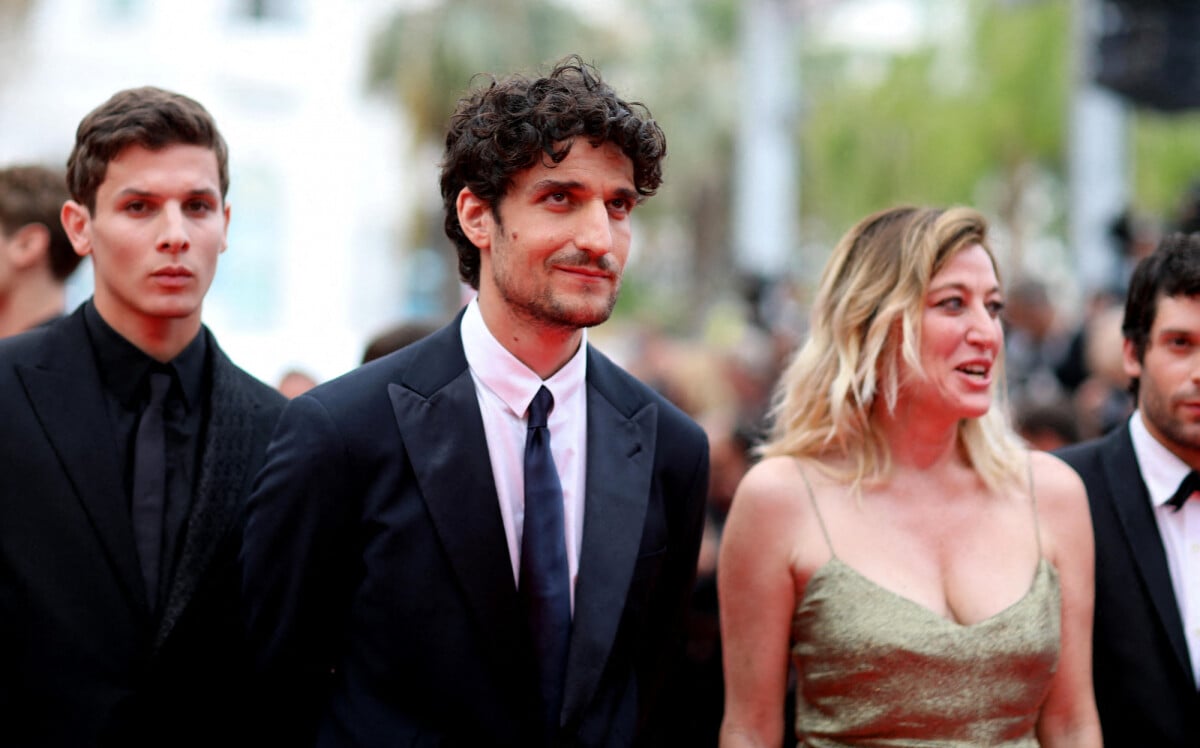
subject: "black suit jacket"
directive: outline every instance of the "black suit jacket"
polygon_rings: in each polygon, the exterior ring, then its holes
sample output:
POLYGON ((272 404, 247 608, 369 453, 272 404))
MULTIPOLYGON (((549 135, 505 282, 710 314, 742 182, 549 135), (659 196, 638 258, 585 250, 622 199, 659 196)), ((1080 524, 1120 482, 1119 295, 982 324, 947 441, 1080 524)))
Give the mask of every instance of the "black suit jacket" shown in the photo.
MULTIPOLYGON (((435 334, 292 401, 283 415, 250 502, 243 558, 251 637, 265 681, 260 690, 283 708, 267 729, 275 736, 309 716, 320 746, 535 746, 537 733, 531 650, 518 603, 480 412, 456 321, 435 334)), ((593 349, 587 351, 588 445, 584 525, 563 711, 563 746, 630 746, 638 741, 668 658, 680 638, 681 617, 693 580, 707 490, 708 456, 705 435, 683 413, 593 349)))
POLYGON ((1096 589, 1093 652, 1096 697, 1106 746, 1154 746, 1158 748, 1194 748, 1200 745, 1200 700, 1192 672, 1179 611, 1173 591, 1163 547, 1126 424, 1101 438, 1056 452, 1081 475, 1087 489, 1096 541, 1096 589))
POLYGON ((212 377, 199 471, 177 573, 158 622, 151 618, 145 597, 116 444, 81 309, 36 331, 0 341, 0 743, 6 746, 181 745, 229 745, 236 742, 232 730, 247 669, 238 602, 237 550, 240 543, 240 514, 284 398, 233 365, 210 338, 212 377))

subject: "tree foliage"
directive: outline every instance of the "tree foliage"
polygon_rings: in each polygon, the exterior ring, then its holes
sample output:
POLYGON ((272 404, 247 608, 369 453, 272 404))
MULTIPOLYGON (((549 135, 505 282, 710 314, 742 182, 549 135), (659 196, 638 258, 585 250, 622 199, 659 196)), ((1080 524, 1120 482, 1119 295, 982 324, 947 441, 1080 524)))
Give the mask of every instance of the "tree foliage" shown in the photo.
POLYGON ((1133 156, 1133 184, 1134 206, 1138 211, 1157 217, 1171 226, 1179 212, 1181 199, 1190 188, 1200 182, 1200 113, 1190 112, 1168 114, 1146 110, 1136 112, 1134 119, 1133 156))
MULTIPOLYGON (((1013 205, 1027 164, 1062 175, 1068 89, 1068 56, 1069 2, 1062 0, 1017 5, 972 0, 963 27, 950 39, 938 38, 876 63, 883 72, 873 79, 856 79, 854 70, 862 68, 862 51, 816 49, 805 57, 805 113, 797 136, 802 144, 803 215, 818 241, 826 241, 865 214, 899 202, 940 204, 977 203, 981 179, 1000 179, 1013 205)), ((1003 206, 983 206, 1003 215, 1003 206)))
POLYGON ((577 13, 548 0, 444 0, 421 10, 397 12, 374 38, 368 53, 368 84, 371 88, 391 90, 413 122, 418 140, 439 140, 455 104, 479 73, 532 72, 566 55, 586 49, 603 51, 609 45, 602 30, 588 24, 577 13))
MULTIPOLYGON (((996 217, 1015 249, 1037 232, 1065 233, 1066 146, 1072 69, 1072 0, 963 0, 959 3, 916 3, 927 12, 953 7, 961 12, 899 52, 826 45, 817 32, 817 16, 838 4, 791 2, 799 43, 786 63, 798 66, 802 92, 794 137, 798 146, 799 214, 803 246, 826 248, 851 224, 865 214, 896 203, 971 204, 996 217), (1035 194, 1032 184, 1052 185, 1035 194)), ((641 302, 660 313, 675 308, 681 318, 696 318, 696 300, 714 299, 735 284, 729 227, 739 101, 743 80, 738 49, 742 4, 736 0, 646 0, 624 4, 609 14, 581 15, 567 0, 443 0, 418 11, 400 11, 378 35, 370 51, 371 85, 394 93, 414 123, 418 141, 437 144, 456 100, 478 71, 532 71, 571 52, 597 64, 619 92, 647 103, 668 134, 667 176, 659 195, 638 212, 641 242, 654 248, 640 262, 645 283, 629 277, 622 309, 641 302), (667 300, 655 287, 675 294, 667 300)), ((1162 214, 1173 210, 1182 190, 1200 171, 1200 140, 1194 137, 1198 116, 1138 113, 1134 120, 1134 187, 1138 205, 1162 214)))

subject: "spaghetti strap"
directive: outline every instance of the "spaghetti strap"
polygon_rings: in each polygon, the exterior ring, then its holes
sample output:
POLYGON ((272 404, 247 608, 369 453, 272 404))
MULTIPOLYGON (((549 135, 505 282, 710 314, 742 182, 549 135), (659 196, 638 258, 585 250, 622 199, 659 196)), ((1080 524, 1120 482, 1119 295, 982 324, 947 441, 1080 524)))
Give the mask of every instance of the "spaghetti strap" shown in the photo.
POLYGON ((1043 553, 1041 541, 1040 526, 1038 516, 1037 503, 1036 494, 1034 490, 1033 467, 1033 461, 1032 452, 1028 452, 1027 470, 1028 476, 1028 489, 1031 500, 1031 506, 1033 513, 1034 527, 1039 559, 1043 558, 1043 553))
POLYGON ((836 559, 837 555, 833 548, 830 536, 828 532, 816 501, 814 492, 798 458, 793 458, 794 463, 806 487, 808 494, 811 503, 820 528, 829 548, 831 556, 836 559))

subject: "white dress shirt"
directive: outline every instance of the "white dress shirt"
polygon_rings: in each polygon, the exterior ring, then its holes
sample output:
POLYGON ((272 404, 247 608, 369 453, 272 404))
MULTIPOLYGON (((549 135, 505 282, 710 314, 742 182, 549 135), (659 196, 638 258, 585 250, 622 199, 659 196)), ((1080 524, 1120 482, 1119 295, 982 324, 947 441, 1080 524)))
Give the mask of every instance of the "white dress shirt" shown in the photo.
POLYGON ((572 613, 582 537, 587 445, 586 370, 586 329, 577 353, 557 372, 544 381, 498 342, 486 326, 476 300, 467 305, 461 324, 461 333, 466 357, 474 383, 482 417, 501 516, 507 539, 515 583, 520 581, 520 553, 524 516, 524 456, 528 408, 535 394, 544 384, 551 392, 555 403, 548 417, 552 453, 563 490, 565 543, 568 565, 572 613))
POLYGON ((1147 429, 1140 412, 1136 411, 1129 420, 1131 438, 1141 474, 1147 488, 1164 549, 1175 597, 1183 626, 1196 685, 1200 690, 1200 496, 1193 495, 1178 512, 1166 504, 1191 468, 1154 438, 1147 429))

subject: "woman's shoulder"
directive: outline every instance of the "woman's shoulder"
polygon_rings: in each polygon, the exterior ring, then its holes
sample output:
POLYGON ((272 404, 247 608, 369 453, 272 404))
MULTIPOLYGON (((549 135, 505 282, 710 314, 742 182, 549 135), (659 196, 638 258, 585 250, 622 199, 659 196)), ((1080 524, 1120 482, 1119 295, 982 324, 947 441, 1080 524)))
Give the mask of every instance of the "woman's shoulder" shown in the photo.
POLYGON ((836 481, 819 461, 788 456, 772 456, 759 461, 744 476, 735 494, 731 514, 753 523, 758 533, 767 534, 780 533, 795 538, 806 536, 805 527, 813 523, 816 502, 820 496, 829 491, 836 481))
POLYGON ((795 579, 805 579, 817 567, 828 559, 827 543, 822 540, 822 532, 813 495, 820 496, 827 490, 831 480, 815 461, 785 456, 766 457, 753 466, 743 478, 735 494, 722 543, 724 553, 730 540, 739 549, 752 554, 762 562, 788 568, 795 579))
POLYGON ((1039 503, 1047 502, 1052 505, 1065 503, 1069 505, 1081 502, 1086 506, 1086 494, 1082 480, 1074 469, 1055 455, 1044 451, 1030 450, 1029 457, 1032 475, 1032 488, 1039 503))
POLYGON ((765 457, 753 465, 742 478, 735 493, 734 508, 740 507, 742 511, 773 512, 787 511, 795 501, 796 497, 800 496, 801 480, 794 458, 779 456, 765 457))
POLYGON ((817 460, 787 456, 770 456, 756 463, 744 476, 738 488, 738 494, 756 503, 771 505, 778 504, 788 507, 806 507, 811 505, 811 495, 827 489, 832 481, 828 467, 817 460))
POLYGON ((1090 542, 1091 536, 1090 512, 1083 482, 1074 469, 1053 454, 1040 451, 1030 451, 1033 489, 1040 523, 1051 544, 1051 557, 1054 549, 1065 548, 1069 551, 1082 543, 1090 542))

